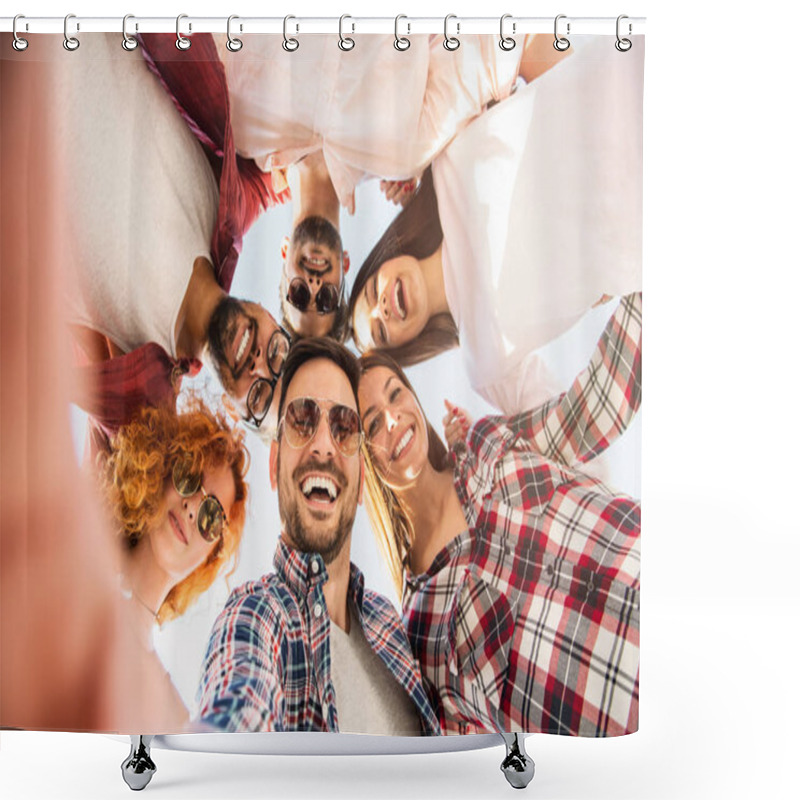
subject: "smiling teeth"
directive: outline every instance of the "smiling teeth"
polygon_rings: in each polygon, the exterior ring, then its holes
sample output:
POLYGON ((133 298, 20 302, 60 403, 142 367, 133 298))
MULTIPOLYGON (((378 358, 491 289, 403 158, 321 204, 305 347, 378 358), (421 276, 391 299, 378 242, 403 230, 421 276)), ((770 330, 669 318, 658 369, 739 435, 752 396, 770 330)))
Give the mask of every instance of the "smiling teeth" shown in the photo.
POLYGON ((402 451, 410 441, 413 435, 412 429, 410 427, 400 440, 393 453, 393 458, 397 458, 402 451))
POLYGON ((251 331, 249 327, 248 327, 243 335, 238 349, 235 356, 235 361, 239 362, 245 352, 251 335, 251 331))
POLYGON ((310 476, 303 481, 301 485, 301 490, 307 498, 314 489, 321 489, 326 491, 333 501, 338 497, 338 490, 332 479, 319 476, 310 476))
POLYGON ((401 319, 405 319, 406 315, 405 309, 401 302, 400 297, 400 289, 401 285, 399 279, 395 283, 394 296, 395 302, 395 306, 401 318, 401 319))

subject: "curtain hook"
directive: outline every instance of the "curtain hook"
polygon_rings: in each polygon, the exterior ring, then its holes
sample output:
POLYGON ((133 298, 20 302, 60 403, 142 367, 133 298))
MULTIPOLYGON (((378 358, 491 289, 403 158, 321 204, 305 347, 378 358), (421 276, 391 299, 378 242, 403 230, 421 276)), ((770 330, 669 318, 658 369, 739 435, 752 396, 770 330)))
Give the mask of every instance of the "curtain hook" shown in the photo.
MULTIPOLYGON (((410 39, 399 36, 399 23, 400 19, 407 19, 406 15, 402 14, 395 17, 395 36, 394 47, 399 51, 404 51, 409 49, 411 45, 410 39)), ((410 33, 410 24, 407 22, 408 33, 410 33)))
MULTIPOLYGON (((620 37, 620 24, 623 19, 629 19, 628 15, 621 15, 617 18, 616 25, 616 37, 615 48, 621 52, 626 52, 631 49, 632 43, 630 39, 620 37)), ((628 34, 632 34, 632 25, 628 22, 628 34)))
MULTIPOLYGON (((231 24, 234 19, 239 19, 238 15, 232 15, 228 17, 227 26, 227 39, 226 48, 231 52, 237 52, 242 49, 243 43, 241 39, 231 36, 231 24)), ((242 29, 240 25, 240 31, 242 29)))
MULTIPOLYGON (((80 44, 79 40, 75 37, 68 35, 68 23, 70 19, 76 18, 76 14, 67 14, 64 19, 64 36, 63 47, 70 52, 77 50, 80 44)), ((79 23, 76 23, 76 30, 79 30, 79 23)))
MULTIPOLYGON (((569 40, 565 37, 559 36, 558 27, 559 20, 568 18, 565 14, 560 14, 555 17, 554 28, 554 41, 553 45, 555 49, 562 52, 567 50, 570 46, 569 40)), ((570 23, 567 21, 567 34, 570 34, 570 23)))
POLYGON ((127 14, 123 17, 122 28, 122 40, 121 44, 122 48, 129 52, 135 50, 138 45, 138 40, 127 33, 127 20, 136 18, 131 14, 127 14))
MULTIPOLYGON (((288 37, 287 32, 288 21, 296 19, 293 15, 288 15, 284 18, 283 29, 283 38, 284 40, 282 46, 288 52, 292 52, 297 50, 299 46, 299 42, 298 39, 292 37, 288 37)), ((299 26, 297 26, 295 30, 299 30, 299 26)))
MULTIPOLYGON (((514 49, 516 45, 516 41, 513 38, 504 36, 504 25, 506 19, 513 19, 512 14, 503 14, 500 20, 500 36, 499 47, 505 51, 510 51, 514 49)), ((515 33, 516 29, 515 23, 512 22, 512 32, 515 33)))
MULTIPOLYGON (((176 19, 176 48, 182 51, 188 50, 191 45, 191 40, 181 34, 180 26, 182 18, 183 19, 189 18, 187 14, 179 14, 176 19)), ((188 27, 191 33, 191 23, 188 27)))
MULTIPOLYGON (((443 46, 449 51, 454 51, 458 49, 460 45, 460 40, 456 37, 448 37, 448 24, 450 19, 457 19, 456 14, 449 14, 445 17, 444 24, 444 39, 443 46)), ((457 21, 456 26, 456 33, 460 32, 460 25, 457 21)))
MULTIPOLYGON (((23 14, 18 14, 14 17, 12 26, 13 38, 12 45, 15 50, 20 52, 25 50, 28 46, 29 42, 25 39, 20 37, 17 32, 17 23, 19 19, 23 19, 27 18, 23 14)), ((27 29, 27 23, 26 25, 26 31, 27 29)))
MULTIPOLYGON (((353 38, 343 36, 343 23, 345 19, 353 19, 349 14, 343 14, 339 20, 339 40, 338 45, 341 50, 345 51, 349 51, 353 49, 355 45, 355 42, 353 38)), ((355 29, 355 24, 351 24, 353 33, 355 29)))

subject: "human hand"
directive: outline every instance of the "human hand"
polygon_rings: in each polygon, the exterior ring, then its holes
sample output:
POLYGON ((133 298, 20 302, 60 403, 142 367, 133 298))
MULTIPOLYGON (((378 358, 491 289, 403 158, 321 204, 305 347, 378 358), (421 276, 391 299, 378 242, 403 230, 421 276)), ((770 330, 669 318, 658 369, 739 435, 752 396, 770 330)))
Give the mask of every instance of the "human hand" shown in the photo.
POLYGON ((383 192, 387 200, 404 208, 411 199, 417 186, 417 181, 414 177, 412 179, 395 181, 383 180, 380 183, 380 188, 383 192))
POLYGON ((466 411, 453 405, 448 400, 444 401, 448 413, 444 416, 443 421, 445 436, 449 449, 454 450, 461 446, 465 446, 468 432, 472 425, 472 418, 466 411))

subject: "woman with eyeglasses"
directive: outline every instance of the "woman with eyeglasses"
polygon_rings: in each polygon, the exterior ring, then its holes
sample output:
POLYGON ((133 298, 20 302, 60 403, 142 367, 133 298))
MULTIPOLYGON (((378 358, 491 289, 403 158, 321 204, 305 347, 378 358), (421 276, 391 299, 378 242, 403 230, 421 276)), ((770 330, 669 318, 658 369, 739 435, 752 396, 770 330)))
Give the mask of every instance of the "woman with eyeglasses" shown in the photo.
POLYGON ((360 351, 381 350, 391 354, 400 365, 408 367, 458 345, 472 387, 497 409, 511 415, 545 401, 556 388, 537 350, 566 332, 592 308, 612 296, 621 296, 641 289, 641 47, 634 47, 622 60, 605 37, 588 37, 585 43, 575 42, 562 61, 472 122, 433 162, 412 201, 399 213, 363 263, 351 288, 350 314, 355 344, 360 351))
POLYGON ((130 599, 141 640, 150 648, 153 626, 180 616, 208 588, 227 564, 233 569, 242 533, 248 489, 244 479, 249 463, 249 454, 243 442, 243 433, 231 428, 221 413, 213 413, 203 401, 194 397, 180 414, 167 407, 143 408, 134 421, 120 429, 112 441, 112 451, 103 470, 103 488, 123 545, 120 569, 122 593, 130 599))
POLYGON ((435 695, 444 733, 522 731, 597 736, 626 734, 638 728, 639 586, 640 503, 609 488, 586 473, 582 467, 622 434, 639 407, 641 395, 641 294, 625 296, 609 322, 590 363, 566 393, 515 416, 486 417, 471 425, 465 412, 450 406, 444 422, 450 453, 428 421, 403 370, 386 354, 375 352, 362 357, 358 401, 367 448, 366 505, 372 526, 401 596, 405 626, 425 679, 435 695))

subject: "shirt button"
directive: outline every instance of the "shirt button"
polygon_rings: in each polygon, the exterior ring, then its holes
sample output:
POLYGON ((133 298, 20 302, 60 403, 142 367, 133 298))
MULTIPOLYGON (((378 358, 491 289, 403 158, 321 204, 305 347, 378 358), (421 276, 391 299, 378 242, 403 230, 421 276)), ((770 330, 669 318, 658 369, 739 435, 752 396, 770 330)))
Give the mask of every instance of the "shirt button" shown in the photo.
POLYGON ((320 618, 322 614, 323 611, 322 606, 319 602, 314 605, 313 611, 314 615, 316 618, 320 618))
POLYGON ((545 569, 545 571, 548 576, 552 576, 554 572, 552 565, 547 565, 545 569))
POLYGON ((313 559, 311 562, 311 567, 312 573, 316 575, 317 574, 319 573, 320 569, 319 563, 317 559, 313 559))

